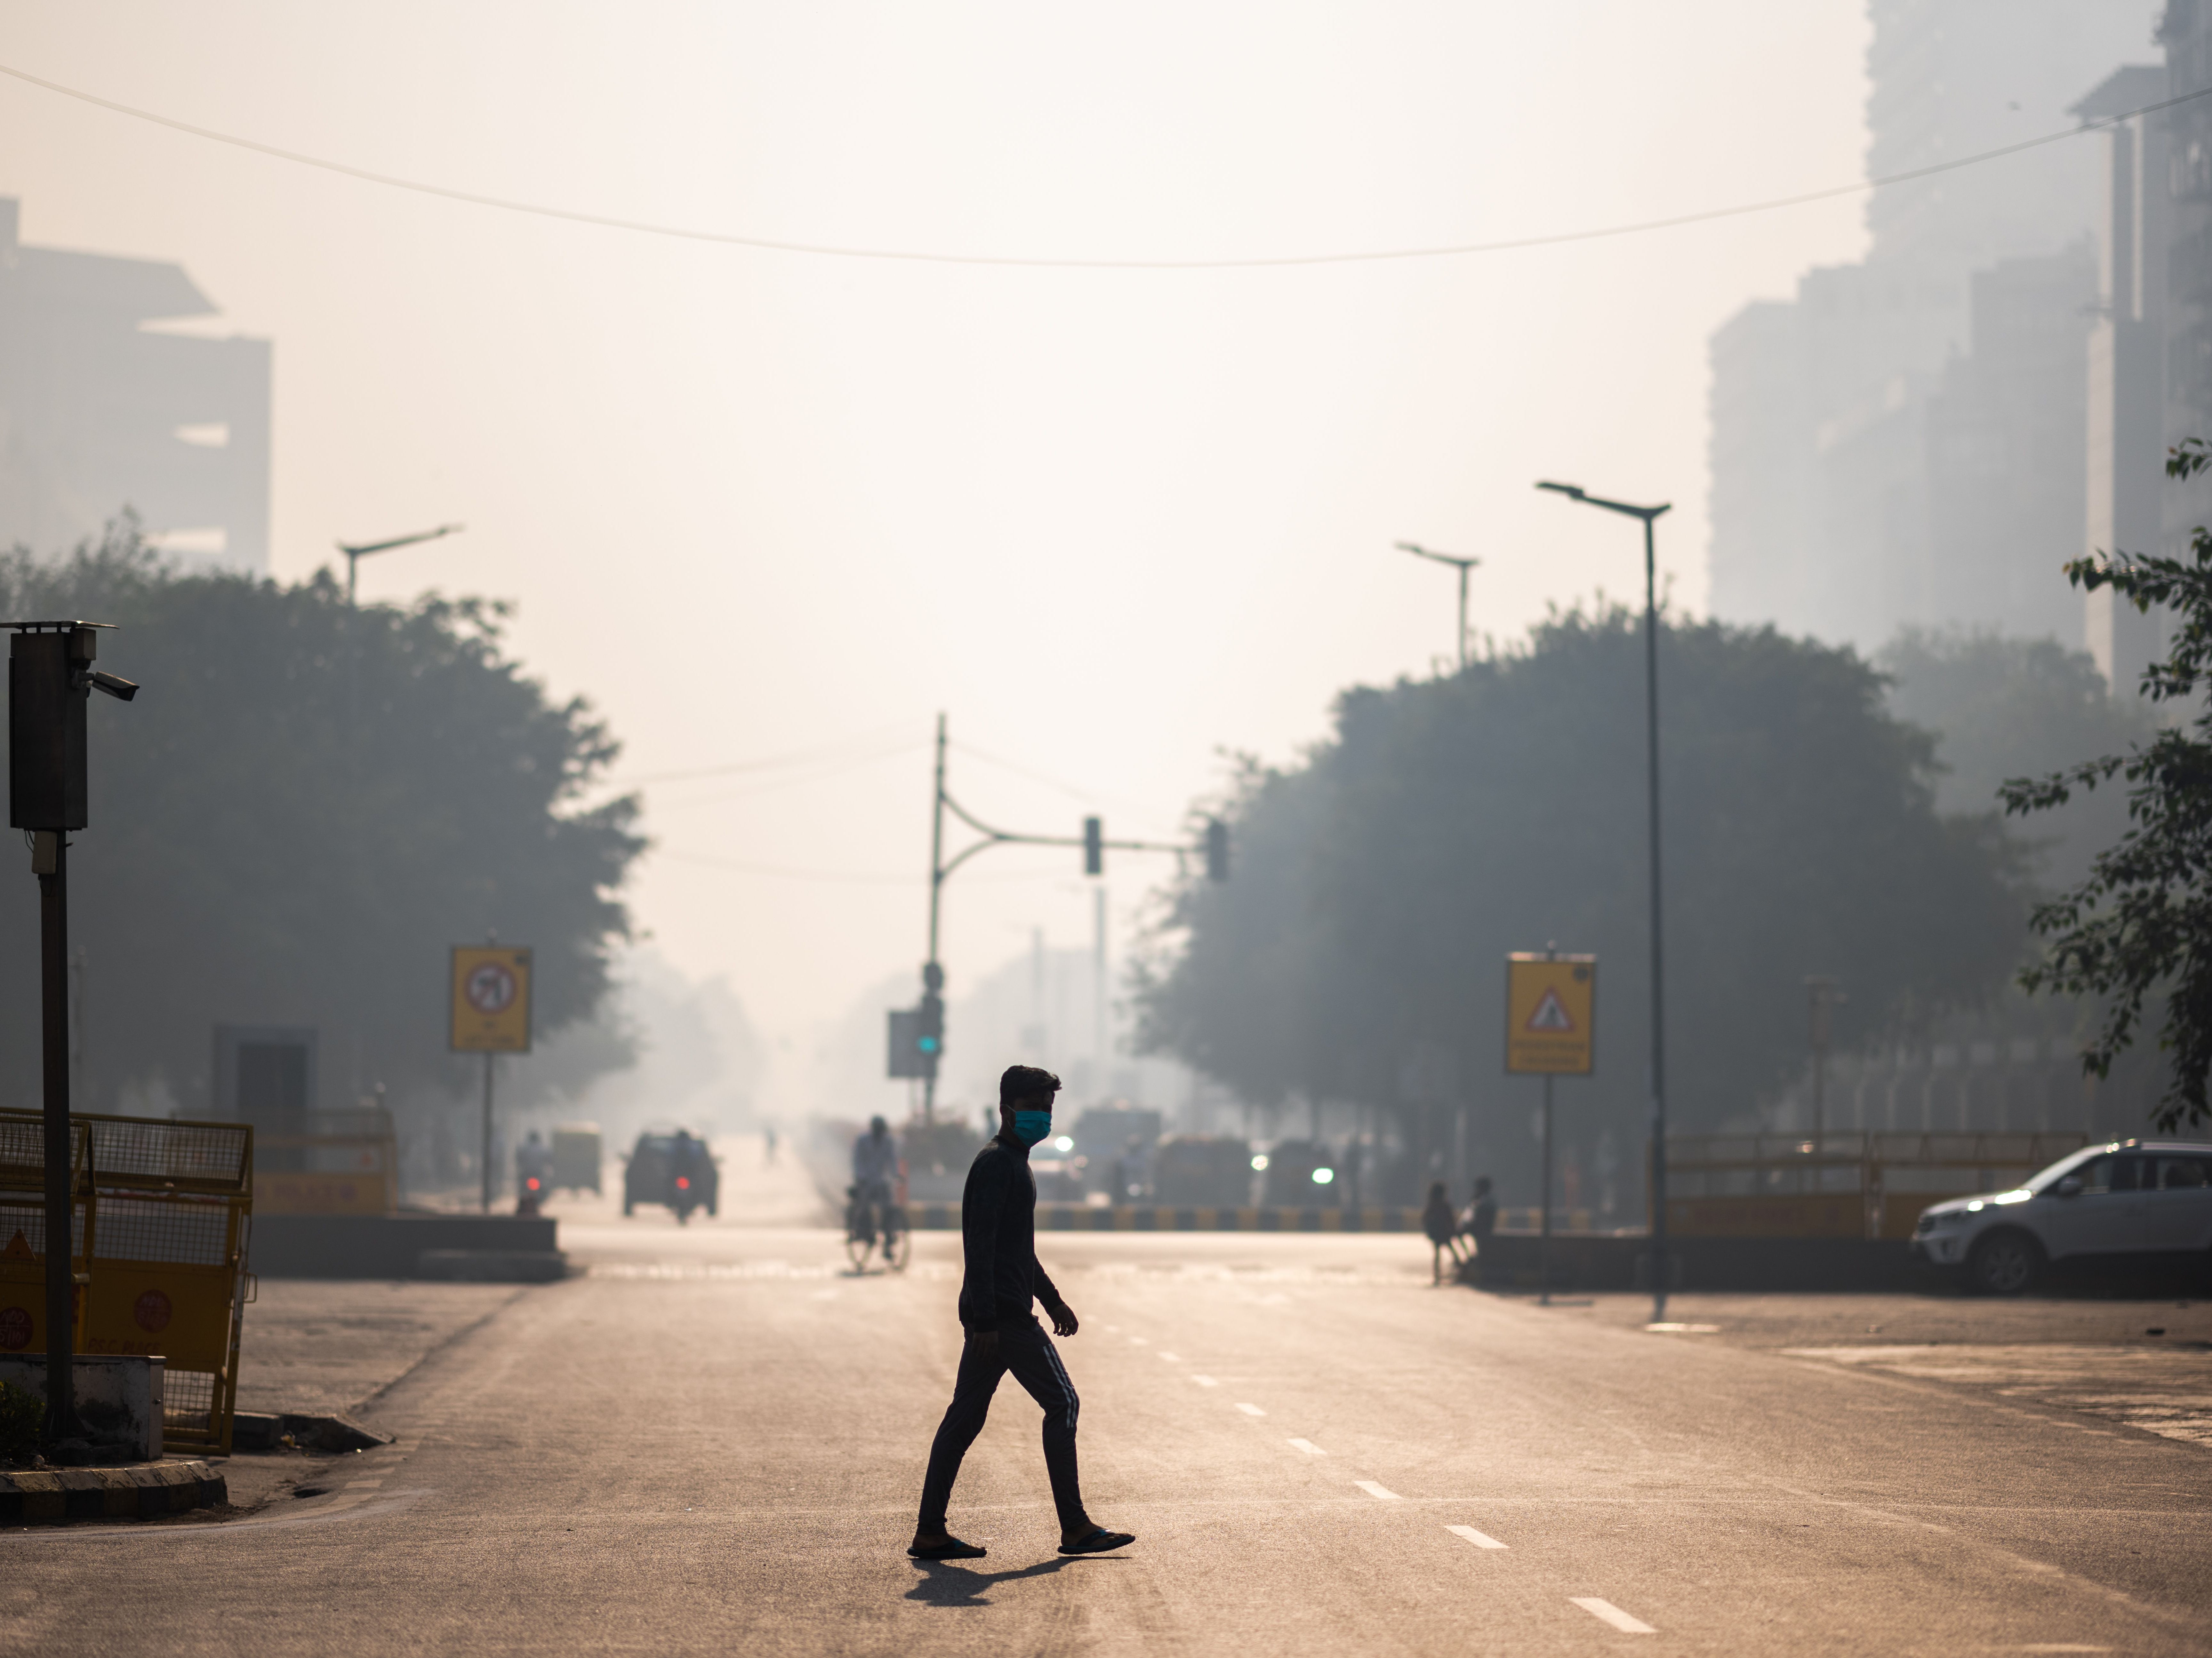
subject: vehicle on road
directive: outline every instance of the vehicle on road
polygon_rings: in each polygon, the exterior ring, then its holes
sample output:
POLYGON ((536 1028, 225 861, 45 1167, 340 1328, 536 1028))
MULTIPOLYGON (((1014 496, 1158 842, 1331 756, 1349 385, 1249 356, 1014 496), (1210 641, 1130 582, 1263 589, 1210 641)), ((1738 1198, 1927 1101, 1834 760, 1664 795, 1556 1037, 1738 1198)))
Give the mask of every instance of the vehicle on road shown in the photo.
POLYGON ((1162 1205, 1240 1208, 1250 1205, 1253 1182, 1252 1149, 1248 1140, 1230 1137, 1177 1135, 1161 1140, 1154 1154, 1154 1188, 1156 1201, 1162 1205))
POLYGON ((595 1196, 601 1193, 602 1140, 598 1126, 587 1123, 556 1126, 551 1139, 552 1164, 550 1187, 580 1193, 588 1188, 595 1196))
POLYGON ((718 1213, 719 1170, 704 1142, 679 1129, 672 1134, 641 1133, 627 1162, 623 1187, 623 1215, 629 1218, 639 1203, 661 1205, 673 1211, 680 1224, 687 1223, 693 1212, 702 1207, 711 1217, 718 1213))
POLYGON ((888 1199, 870 1195, 857 1185, 848 1187, 846 1223, 848 1254, 855 1273, 866 1272, 872 1255, 878 1251, 881 1266, 897 1272, 906 1267, 910 1250, 910 1235, 902 1207, 892 1198, 888 1199))
POLYGON ((1970 1288, 1988 1295, 2019 1295, 2035 1288, 2055 1262, 2155 1258, 2192 1260, 2212 1271, 2212 1144, 2131 1139, 2088 1147, 2053 1163, 2013 1190, 1940 1202, 1922 1212, 1911 1245, 1916 1260, 1962 1275, 1970 1288))

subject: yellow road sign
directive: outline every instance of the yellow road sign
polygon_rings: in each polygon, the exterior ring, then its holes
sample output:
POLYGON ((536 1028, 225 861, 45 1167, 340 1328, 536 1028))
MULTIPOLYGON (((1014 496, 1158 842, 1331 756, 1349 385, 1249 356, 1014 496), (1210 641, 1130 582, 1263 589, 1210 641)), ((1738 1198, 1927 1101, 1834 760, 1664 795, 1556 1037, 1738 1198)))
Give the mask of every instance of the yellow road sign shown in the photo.
POLYGON ((1509 956, 1505 1068, 1509 1074, 1589 1074, 1594 1069, 1594 1012, 1596 957, 1593 956, 1553 956, 1518 953, 1509 956))
POLYGON ((463 946, 452 949, 451 1048, 457 1052, 529 1052, 531 1048, 532 950, 508 946, 463 946))

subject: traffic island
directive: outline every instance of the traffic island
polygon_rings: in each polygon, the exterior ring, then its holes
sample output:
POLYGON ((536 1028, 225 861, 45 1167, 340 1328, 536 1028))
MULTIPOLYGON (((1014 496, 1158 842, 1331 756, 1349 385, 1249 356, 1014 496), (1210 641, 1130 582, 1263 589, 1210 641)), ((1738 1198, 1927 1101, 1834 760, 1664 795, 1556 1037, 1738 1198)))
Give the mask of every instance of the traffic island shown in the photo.
POLYGON ((0 1469, 0 1525, 45 1524, 83 1520, 151 1519, 223 1504, 227 1500, 226 1480, 205 1461, 195 1460, 103 1467, 0 1469))
POLYGON ((262 1277, 337 1279, 374 1278, 521 1283, 547 1282, 565 1275, 566 1260, 557 1246, 557 1220, 549 1217, 402 1212, 387 1215, 273 1215, 255 1217, 249 1266, 262 1277))

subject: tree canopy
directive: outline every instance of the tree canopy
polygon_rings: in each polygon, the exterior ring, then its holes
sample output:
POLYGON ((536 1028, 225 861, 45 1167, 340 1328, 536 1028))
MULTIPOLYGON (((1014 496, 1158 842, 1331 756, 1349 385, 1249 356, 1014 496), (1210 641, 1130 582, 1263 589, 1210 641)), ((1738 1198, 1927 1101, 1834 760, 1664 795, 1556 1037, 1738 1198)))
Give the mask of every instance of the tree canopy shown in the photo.
MULTIPOLYGON (((1260 1102, 1300 1095, 1399 1108, 1418 1140, 1433 1114, 1410 1108, 1419 1095, 1471 1102, 1491 1131, 1530 1109, 1534 1082, 1503 1078, 1504 957, 1549 945, 1599 955, 1598 1076, 1563 1088, 1561 1104, 1641 1139, 1648 1092, 1649 1008, 1642 620, 1619 610, 1554 616, 1517 650, 1435 680, 1345 692, 1332 735, 1292 767, 1243 766, 1232 786, 1235 874, 1224 885, 1189 878, 1175 890, 1139 991, 1144 1040, 1260 1102), (1442 1054, 1456 1085, 1422 1083, 1442 1054)), ((1660 671, 1670 1103, 1675 1128, 1688 1131, 1741 1119, 1804 1058, 1807 975, 1842 977, 1852 999, 1838 1015, 1839 1043, 1901 1029, 1989 996, 2016 965, 2023 931, 2021 858, 1991 813, 1945 817, 1935 807, 1934 738, 1887 712, 1883 677, 1851 653, 1761 630, 1670 620, 1662 629, 1660 671)))
MULTIPOLYGON (((2015 778, 2002 786, 2008 812, 2027 814, 2059 809, 2118 778, 2127 783, 2128 830, 2094 859, 2085 878, 2034 909, 2031 926, 2049 941, 2045 958, 2024 969, 2020 981, 2028 990, 2100 999, 2105 1006, 2098 1030, 2082 1050, 2085 1069, 2102 1078, 2136 1038, 2148 999, 2165 999, 2156 1044, 2169 1057, 2167 1083, 2155 1120, 2166 1129, 2212 1116, 2206 1085, 2212 1074, 2212 709, 2114 753, 2039 778, 2015 778)), ((2144 670, 2140 689, 2154 703, 2178 703, 2212 687, 2212 530, 2198 526, 2185 557, 2102 554, 2069 563, 2069 578, 2087 592, 2106 586, 2143 612, 2156 605, 2170 611, 2168 654, 2144 670)), ((2166 471, 2178 480, 2212 469, 2212 449, 2193 439, 2171 451, 2166 471)))
MULTIPOLYGON (((321 1103, 345 1104, 349 1081, 434 1087, 459 1079, 446 1048, 447 949, 487 937, 534 946, 537 1028, 541 1037, 590 1015, 607 987, 609 950, 629 930, 617 889, 639 851, 634 799, 583 804, 618 747, 581 700, 556 704, 501 652, 500 605, 440 598, 352 610, 327 572, 303 584, 175 574, 144 549, 128 519, 65 560, 43 562, 21 549, 0 558, 0 613, 12 618, 76 616, 121 624, 101 636, 101 666, 143 684, 129 706, 96 698, 90 711, 91 826, 71 839, 71 944, 86 953, 88 1106, 112 1110, 125 1090, 161 1086, 186 1115, 207 1110, 213 1024, 310 1024, 321 1031, 321 1103)), ((0 1091, 21 1102, 38 1096, 38 900, 27 856, 0 896, 0 1048, 16 1056, 0 1091)))

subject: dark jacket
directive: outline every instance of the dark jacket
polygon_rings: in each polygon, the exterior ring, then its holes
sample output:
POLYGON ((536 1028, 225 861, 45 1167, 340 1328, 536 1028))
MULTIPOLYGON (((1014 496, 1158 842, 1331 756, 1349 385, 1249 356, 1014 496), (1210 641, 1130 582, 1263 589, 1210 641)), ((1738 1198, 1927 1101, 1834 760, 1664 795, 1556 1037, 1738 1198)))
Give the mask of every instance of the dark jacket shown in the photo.
POLYGON ((997 1330, 1018 1326, 1030 1318, 1033 1297, 1049 1310, 1061 1304, 1058 1293, 1033 1253, 1036 1190, 1026 1147, 1001 1135, 990 1139, 971 1165, 961 1204, 965 1276, 957 1304, 960 1321, 968 1330, 997 1330))
POLYGON ((1431 1242, 1437 1245, 1447 1244, 1455 1235, 1458 1216, 1448 1199, 1439 1194, 1431 1197, 1424 1210, 1422 1217, 1423 1230, 1431 1242))

